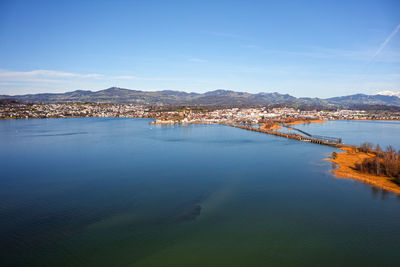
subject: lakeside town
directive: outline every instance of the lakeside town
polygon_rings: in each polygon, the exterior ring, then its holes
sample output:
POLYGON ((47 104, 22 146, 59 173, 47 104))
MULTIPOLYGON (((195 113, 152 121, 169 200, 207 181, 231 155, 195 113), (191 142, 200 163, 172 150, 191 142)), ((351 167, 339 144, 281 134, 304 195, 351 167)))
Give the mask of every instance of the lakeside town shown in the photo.
POLYGON ((0 106, 0 119, 54 118, 81 117, 117 117, 152 118, 156 119, 155 124, 215 124, 224 123, 257 124, 272 120, 288 121, 293 119, 314 120, 400 120, 400 112, 375 111, 355 110, 342 109, 334 110, 302 110, 289 107, 270 108, 266 107, 248 108, 229 108, 211 109, 195 107, 181 107, 174 109, 163 109, 140 105, 126 104, 80 103, 35 104, 21 103, 5 103, 0 106))

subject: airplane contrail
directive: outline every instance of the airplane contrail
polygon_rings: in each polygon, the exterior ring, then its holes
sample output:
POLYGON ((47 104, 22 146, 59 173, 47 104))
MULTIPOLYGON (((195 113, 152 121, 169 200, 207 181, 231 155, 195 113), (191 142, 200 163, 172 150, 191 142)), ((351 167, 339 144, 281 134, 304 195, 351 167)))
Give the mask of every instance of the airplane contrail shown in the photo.
POLYGON ((381 44, 375 53, 366 64, 363 71, 359 78, 359 84, 362 85, 366 83, 366 80, 369 73, 374 63, 375 58, 376 58, 390 41, 397 33, 400 29, 400 23, 391 33, 381 44))
POLYGON ((371 62, 376 58, 389 42, 396 34, 400 29, 400 23, 394 30, 384 41, 380 46, 374 55, 371 59, 370 62, 371 62))

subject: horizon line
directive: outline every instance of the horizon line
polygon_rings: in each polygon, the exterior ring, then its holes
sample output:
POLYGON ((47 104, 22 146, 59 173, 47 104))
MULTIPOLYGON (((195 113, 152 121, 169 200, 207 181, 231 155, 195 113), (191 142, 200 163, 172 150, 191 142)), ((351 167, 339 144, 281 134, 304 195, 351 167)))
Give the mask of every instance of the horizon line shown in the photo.
MULTIPOLYGON (((298 97, 287 93, 283 93, 276 91, 271 91, 267 92, 265 91, 261 91, 254 93, 249 92, 245 91, 237 91, 228 89, 224 89, 220 88, 204 92, 198 92, 179 90, 164 89, 162 90, 146 90, 132 89, 115 86, 112 86, 104 89, 94 90, 75 89, 77 90, 61 92, 45 92, 37 93, 15 94, 1 94, 0 96, 8 96, 12 97, 30 95, 50 94, 54 95, 61 94, 65 94, 75 92, 90 92, 94 93, 108 90, 113 89, 120 89, 132 91, 145 92, 166 92, 166 91, 183 93, 190 94, 196 94, 200 95, 205 94, 212 92, 219 91, 224 91, 238 93, 244 93, 253 95, 262 94, 272 94, 276 93, 282 95, 287 95, 292 96, 298 98, 310 98, 327 99, 335 97, 339 97, 340 96, 326 97, 326 98, 311 96, 302 96, 298 97)), ((340 95, 343 96, 347 96, 360 94, 363 95, 383 95, 400 97, 395 94, 400 94, 400 91, 383 90, 374 94, 370 94, 358 93, 346 95, 340 95)))

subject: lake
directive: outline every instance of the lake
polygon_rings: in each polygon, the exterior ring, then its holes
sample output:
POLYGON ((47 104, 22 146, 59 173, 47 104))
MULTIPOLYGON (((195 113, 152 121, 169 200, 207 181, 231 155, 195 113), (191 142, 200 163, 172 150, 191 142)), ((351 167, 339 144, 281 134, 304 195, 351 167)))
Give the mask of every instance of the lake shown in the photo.
MULTIPOLYGON (((398 151, 400 148, 400 121, 358 121, 340 120, 338 121, 327 121, 324 123, 312 123, 295 125, 294 127, 312 134, 326 136, 337 137, 343 139, 343 143, 353 145, 359 145, 365 142, 372 142, 374 145, 379 144, 384 151, 388 145, 393 145, 398 151)), ((284 130, 288 132, 293 132, 286 129, 284 130)))
MULTIPOLYGON (((222 266, 317 265, 321 266, 394 265, 398 260, 400 233, 400 197, 353 180, 333 178, 331 162, 322 160, 337 149, 219 125, 155 126, 147 119, 97 118, 0 120, 0 160, 1 164, 0 193, 0 266, 222 266)), ((299 126, 315 134, 343 137, 344 141, 357 144, 363 141, 400 146, 399 122, 329 122, 299 126)))

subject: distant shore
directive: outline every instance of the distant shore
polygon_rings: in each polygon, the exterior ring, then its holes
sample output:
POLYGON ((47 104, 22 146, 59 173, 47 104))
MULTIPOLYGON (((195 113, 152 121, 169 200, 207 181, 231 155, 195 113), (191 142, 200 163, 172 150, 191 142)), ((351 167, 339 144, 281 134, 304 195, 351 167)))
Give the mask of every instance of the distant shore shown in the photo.
POLYGON ((382 118, 377 119, 373 119, 367 118, 369 119, 350 119, 353 121, 400 121, 400 119, 390 119, 392 118, 388 119, 382 118))
POLYGON ((361 152, 356 152, 350 147, 343 147, 339 148, 345 152, 336 153, 335 158, 326 158, 325 160, 329 161, 337 165, 339 167, 332 172, 336 178, 344 178, 351 179, 363 182, 382 189, 392 192, 396 194, 400 194, 400 186, 392 181, 389 177, 379 176, 367 173, 361 173, 355 169, 355 164, 360 163, 367 158, 372 158, 373 154, 361 152))
MULTIPOLYGON (((289 122, 285 122, 281 124, 288 125, 296 125, 300 124, 317 123, 324 123, 327 121, 323 120, 316 119, 314 120, 297 120, 289 122)), ((277 124, 279 123, 275 123, 271 125, 263 124, 260 128, 263 130, 278 130, 284 128, 281 126, 277 124)))
POLYGON ((317 123, 326 123, 326 120, 314 119, 316 120, 297 120, 292 122, 284 123, 287 125, 296 125, 300 124, 317 123))

